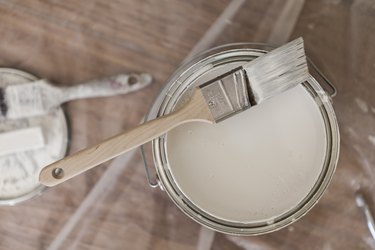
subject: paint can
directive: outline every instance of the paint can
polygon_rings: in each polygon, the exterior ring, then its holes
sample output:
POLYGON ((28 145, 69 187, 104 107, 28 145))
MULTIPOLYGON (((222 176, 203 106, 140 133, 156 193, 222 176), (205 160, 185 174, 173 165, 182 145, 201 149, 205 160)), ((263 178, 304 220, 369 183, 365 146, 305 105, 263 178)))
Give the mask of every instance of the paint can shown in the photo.
MULTIPOLYGON (((66 117, 62 109, 59 106, 57 109, 45 115, 29 117, 12 120, 7 119, 0 121, 0 133, 4 133, 31 128, 40 128, 43 138, 44 146, 40 148, 30 150, 13 152, 0 156, 0 205, 13 205, 30 199, 40 194, 45 190, 45 186, 39 183, 39 171, 42 167, 62 158, 65 156, 68 148, 68 126, 66 117)), ((15 69, 5 68, 0 68, 0 87, 3 88, 7 86, 26 83, 38 80, 38 78, 26 72, 15 69)))
MULTIPOLYGON (((313 162, 314 173, 310 168, 301 169, 288 169, 286 165, 271 169, 266 165, 256 168, 261 171, 268 171, 269 176, 273 176, 274 180, 280 184, 280 188, 286 187, 285 193, 278 193, 278 186, 272 183, 271 192, 263 192, 263 186, 258 190, 249 184, 253 181, 257 181, 256 171, 252 175, 251 168, 242 174, 236 164, 228 164, 225 174, 214 183, 213 179, 218 175, 220 160, 211 167, 210 174, 205 170, 211 163, 207 160, 200 166, 184 166, 179 168, 174 156, 178 147, 182 149, 177 154, 190 154, 191 159, 198 158, 191 162, 197 163, 202 156, 198 152, 206 150, 204 146, 194 145, 190 147, 185 145, 189 139, 181 140, 171 146, 177 136, 169 133, 152 141, 152 155, 157 177, 155 182, 151 178, 146 155, 142 149, 149 184, 154 187, 159 186, 185 214, 197 222, 213 230, 227 234, 240 235, 257 235, 276 231, 292 223, 303 216, 316 204, 323 194, 331 180, 338 162, 339 150, 339 132, 336 117, 331 102, 331 97, 334 93, 329 94, 322 87, 324 76, 320 82, 312 76, 309 80, 299 86, 298 95, 311 102, 319 117, 316 124, 302 129, 299 136, 310 134, 316 135, 315 130, 321 130, 324 135, 323 139, 317 143, 313 135, 307 142, 299 140, 293 129, 299 130, 302 124, 293 124, 293 128, 288 128, 268 141, 270 145, 260 146, 261 143, 251 144, 251 137, 241 142, 241 136, 226 135, 227 140, 235 140, 232 145, 235 149, 238 144, 245 143, 245 150, 240 150, 240 154, 256 155, 263 155, 258 162, 261 166, 267 158, 292 159, 301 159, 309 156, 313 162), (314 162, 315 156, 308 152, 304 155, 300 152, 299 156, 290 156, 283 148, 283 142, 287 142, 289 138, 299 143, 302 148, 315 142, 315 148, 323 151, 320 155, 321 160, 314 162), (298 193, 304 182, 309 182, 304 191, 291 203, 279 208, 267 207, 267 204, 278 204, 298 193), (278 144, 281 152, 257 152, 274 146, 278 140, 284 141, 278 144), (277 174, 271 173, 276 169, 283 170, 283 166, 285 171, 279 172, 285 176, 281 179, 277 174), (287 176, 298 176, 293 179, 287 176), (257 206, 258 211, 251 208, 257 206), (227 184, 227 178, 232 180, 227 184), (285 139, 279 139, 285 135, 285 139), (258 205, 263 202, 262 206, 258 205)), ((267 52, 270 48, 265 45, 249 44, 231 44, 212 49, 199 55, 188 63, 180 67, 172 76, 158 95, 145 119, 147 121, 169 113, 178 108, 188 100, 195 86, 215 77, 251 60, 267 52)), ((294 117, 288 110, 283 110, 276 122, 282 122, 284 117, 294 117)), ((304 106, 300 105, 300 113, 295 114, 304 114, 304 106)), ((227 156, 217 155, 223 162, 227 156)), ((207 148, 213 147, 212 142, 208 141, 207 148)), ((247 121, 249 126, 254 122, 247 121)), ((277 123, 272 126, 283 126, 277 123)), ((247 165, 251 166, 252 158, 247 165)), ((201 134, 205 136, 209 130, 201 134)), ((312 63, 313 69, 317 68, 312 63)), ((241 132, 246 134, 246 129, 241 132)), ((265 182, 270 181, 265 177, 265 182)))

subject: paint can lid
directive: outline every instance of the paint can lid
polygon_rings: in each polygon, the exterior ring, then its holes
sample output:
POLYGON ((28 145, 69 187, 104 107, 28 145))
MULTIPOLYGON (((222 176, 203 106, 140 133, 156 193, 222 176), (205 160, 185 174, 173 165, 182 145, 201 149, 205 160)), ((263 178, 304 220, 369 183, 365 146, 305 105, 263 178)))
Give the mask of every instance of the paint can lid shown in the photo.
MULTIPOLYGON (((68 128, 66 118, 61 108, 57 108, 56 110, 44 115, 12 120, 0 120, 0 205, 13 205, 17 203, 31 198, 43 192, 44 186, 39 183, 38 179, 39 171, 42 167, 62 158, 67 153, 68 141, 68 128)), ((4 88, 9 85, 22 84, 38 80, 35 76, 19 70, 7 68, 0 68, 0 88, 4 88)))

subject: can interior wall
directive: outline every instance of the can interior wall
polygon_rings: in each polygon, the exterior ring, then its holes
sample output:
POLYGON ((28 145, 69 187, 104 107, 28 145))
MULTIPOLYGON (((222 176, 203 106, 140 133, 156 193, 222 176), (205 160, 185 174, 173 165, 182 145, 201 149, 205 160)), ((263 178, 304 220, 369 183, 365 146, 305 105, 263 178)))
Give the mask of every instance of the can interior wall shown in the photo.
MULTIPOLYGON (((169 196, 178 207, 188 216, 199 223, 213 230, 229 234, 242 235, 255 235, 267 233, 280 229, 292 223, 308 212, 318 201, 327 187, 333 175, 337 164, 339 153, 339 132, 336 117, 329 97, 319 84, 316 79, 311 76, 309 80, 303 84, 306 89, 314 99, 321 112, 323 118, 326 131, 326 143, 327 145, 324 165, 317 181, 311 191, 300 204, 284 214, 266 223, 234 223, 229 221, 225 221, 207 214, 190 201, 179 189, 170 172, 167 156, 166 147, 166 135, 162 136, 157 139, 153 140, 152 145, 154 163, 161 188, 166 191, 169 196)), ((256 47, 252 44, 234 44, 218 47, 206 52, 198 56, 189 63, 179 68, 172 76, 158 95, 145 120, 150 120, 160 116, 165 115, 187 102, 193 90, 193 81, 203 74, 208 74, 215 69, 229 65, 233 68, 247 61, 249 61, 267 52, 267 47, 263 46, 256 47)), ((232 68, 225 68, 229 71, 232 68)))

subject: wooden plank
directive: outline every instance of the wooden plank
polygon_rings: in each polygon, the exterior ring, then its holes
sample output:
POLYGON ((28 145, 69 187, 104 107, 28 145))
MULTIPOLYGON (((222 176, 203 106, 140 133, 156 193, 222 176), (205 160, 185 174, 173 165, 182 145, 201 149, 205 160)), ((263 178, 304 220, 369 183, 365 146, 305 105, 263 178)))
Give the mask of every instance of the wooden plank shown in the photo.
MULTIPOLYGON (((175 0, 153 1, 141 1, 121 0, 104 2, 100 1, 63 1, 52 3, 44 1, 1 0, 0 5, 0 53, 0 66, 15 67, 52 80, 58 84, 75 84, 89 79, 121 72, 146 71, 155 76, 155 84, 144 91, 125 96, 106 99, 82 100, 70 103, 65 107, 71 120, 72 142, 71 153, 137 124, 147 110, 152 100, 164 82, 220 15, 230 1, 179 1, 175 0)), ((318 66, 337 86, 339 93, 334 102, 341 130, 342 142, 341 156, 337 171, 327 192, 309 214, 291 226, 272 234, 255 237, 238 237, 215 234, 212 249, 369 249, 375 248, 361 213, 354 203, 354 193, 358 186, 364 189, 370 198, 375 199, 375 159, 373 138, 375 123, 374 75, 375 50, 371 49, 375 41, 375 11, 372 0, 352 1, 320 1, 306 0, 290 38, 304 36, 308 54, 318 66)), ((199 240, 200 226, 183 214, 163 192, 151 189, 147 186, 140 157, 136 156, 115 182, 103 191, 104 196, 99 199, 76 224, 74 228, 63 241, 63 249, 195 249, 199 240)), ((0 249, 47 249, 106 169, 102 167, 73 179, 62 185, 47 191, 41 196, 15 207, 0 207, 0 249)), ((231 42, 268 41, 284 8, 290 1, 267 0, 263 1, 245 1, 233 18, 227 22, 212 46, 231 42)))

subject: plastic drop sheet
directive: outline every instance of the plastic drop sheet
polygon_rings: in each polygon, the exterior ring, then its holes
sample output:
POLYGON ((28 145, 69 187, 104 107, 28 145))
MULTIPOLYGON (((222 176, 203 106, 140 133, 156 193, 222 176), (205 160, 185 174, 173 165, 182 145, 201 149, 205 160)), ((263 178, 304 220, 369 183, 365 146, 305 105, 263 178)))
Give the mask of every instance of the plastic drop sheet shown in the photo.
POLYGON ((304 217, 290 226, 274 233, 252 237, 228 236, 205 229, 184 215, 160 189, 150 189, 147 183, 142 160, 138 151, 133 151, 57 187, 48 189, 40 196, 13 207, 0 207, 0 249, 216 249, 265 249, 322 249, 326 250, 345 249, 375 249, 375 240, 371 237, 363 213, 355 203, 355 193, 360 189, 375 214, 375 118, 375 2, 371 0, 253 0, 133 1, 129 0, 109 1, 69 1, 54 2, 40 1, 2 0, 0 4, 0 62, 2 66, 21 68, 43 78, 48 78, 59 84, 72 84, 125 71, 149 72, 155 79, 151 87, 130 95, 72 102, 64 107, 70 119, 71 139, 70 153, 100 141, 139 123, 162 85, 181 62, 206 49, 223 44, 237 42, 262 42, 281 44, 300 36, 304 38, 307 53, 317 66, 337 86, 338 94, 333 100, 341 135, 341 149, 340 158, 334 178, 320 202, 304 217))

